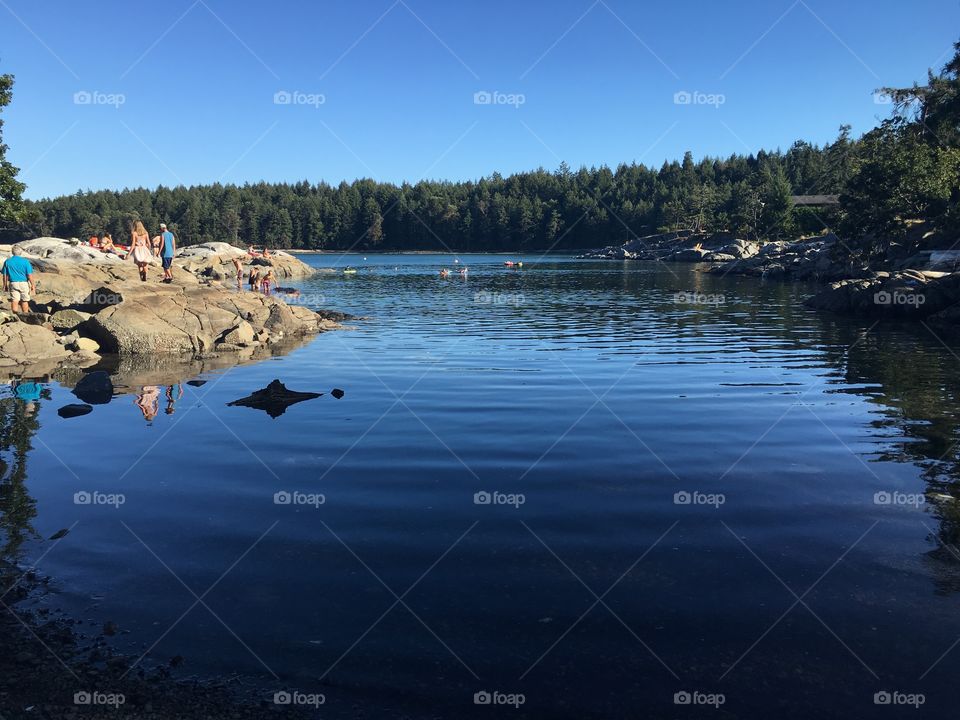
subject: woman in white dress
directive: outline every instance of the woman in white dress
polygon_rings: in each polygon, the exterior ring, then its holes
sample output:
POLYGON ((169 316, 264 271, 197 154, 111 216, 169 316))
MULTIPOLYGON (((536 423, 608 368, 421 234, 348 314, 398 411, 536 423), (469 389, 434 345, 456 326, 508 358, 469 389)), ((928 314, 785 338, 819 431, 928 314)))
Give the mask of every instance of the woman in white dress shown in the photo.
POLYGON ((137 220, 133 228, 131 235, 131 246, 130 255, 138 267, 140 274, 141 281, 146 281, 146 270, 147 264, 153 260, 154 254, 151 248, 149 235, 141 221, 137 220))

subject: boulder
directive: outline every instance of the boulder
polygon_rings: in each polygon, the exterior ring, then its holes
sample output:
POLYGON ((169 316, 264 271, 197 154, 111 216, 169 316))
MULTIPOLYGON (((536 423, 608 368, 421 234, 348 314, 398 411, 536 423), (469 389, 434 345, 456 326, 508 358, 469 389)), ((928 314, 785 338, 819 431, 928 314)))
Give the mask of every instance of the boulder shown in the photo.
POLYGON ((15 363, 31 363, 37 361, 64 358, 71 354, 67 349, 57 342, 57 335, 51 330, 40 325, 33 325, 21 322, 9 322, 0 325, 0 358, 4 358, 15 363))
POLYGON ((84 337, 79 337, 73 344, 72 350, 83 352, 96 353, 100 351, 100 345, 94 340, 84 337))
POLYGON ((73 309, 65 309, 54 312, 50 318, 50 322, 54 329, 58 331, 72 331, 91 317, 91 313, 81 311, 73 309))
POLYGON ((255 334, 251 325, 243 319, 239 324, 230 330, 223 336, 222 341, 226 343, 242 346, 252 344, 255 340, 255 334))

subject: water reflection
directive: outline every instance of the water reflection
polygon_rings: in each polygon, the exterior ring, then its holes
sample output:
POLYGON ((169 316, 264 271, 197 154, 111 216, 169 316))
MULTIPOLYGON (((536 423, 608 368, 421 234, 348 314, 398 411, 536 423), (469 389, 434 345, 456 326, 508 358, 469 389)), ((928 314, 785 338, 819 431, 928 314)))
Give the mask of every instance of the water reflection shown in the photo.
POLYGON ((39 379, 13 379, 0 396, 0 529, 3 535, 0 546, 0 560, 17 561, 24 541, 37 536, 31 523, 36 515, 36 502, 27 492, 26 482, 28 457, 33 448, 32 439, 39 427, 38 410, 42 401, 49 398, 49 391, 39 379))

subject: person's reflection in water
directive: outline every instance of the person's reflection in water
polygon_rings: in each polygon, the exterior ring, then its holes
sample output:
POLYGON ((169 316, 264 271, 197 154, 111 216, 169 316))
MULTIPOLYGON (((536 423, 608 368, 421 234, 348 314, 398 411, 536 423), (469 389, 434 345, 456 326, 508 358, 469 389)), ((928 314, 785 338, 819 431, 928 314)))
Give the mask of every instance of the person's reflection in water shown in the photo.
POLYGON ((164 412, 168 415, 173 415, 175 412, 175 408, 176 402, 180 400, 183 396, 183 389, 181 383, 176 383, 178 384, 168 386, 166 392, 167 405, 164 412), (174 389, 176 386, 176 394, 174 389))
POLYGON ((159 406, 160 390, 158 386, 142 386, 141 393, 136 395, 136 403, 148 423, 152 423, 159 411, 159 406))

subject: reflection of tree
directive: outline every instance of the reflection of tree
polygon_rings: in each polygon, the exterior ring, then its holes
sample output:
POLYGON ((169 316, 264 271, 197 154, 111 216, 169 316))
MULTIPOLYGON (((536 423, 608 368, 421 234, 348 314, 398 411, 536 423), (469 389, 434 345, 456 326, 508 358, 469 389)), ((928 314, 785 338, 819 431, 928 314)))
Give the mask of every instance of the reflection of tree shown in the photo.
POLYGON ((939 327, 932 327, 933 333, 922 327, 880 325, 868 332, 838 323, 826 329, 835 332, 837 340, 827 351, 832 357, 845 385, 854 387, 850 390, 876 406, 880 417, 870 423, 878 436, 889 438, 875 457, 876 461, 908 462, 918 466, 927 485, 928 509, 939 525, 928 522, 937 547, 927 556, 939 593, 960 592, 960 429, 960 360, 941 344, 960 350, 960 337, 939 327), (856 341, 856 347, 845 352, 856 341))
POLYGON ((3 534, 0 546, 0 560, 16 562, 20 548, 24 541, 35 534, 31 521, 36 515, 35 500, 28 494, 26 485, 27 457, 32 448, 30 439, 39 428, 38 418, 40 402, 28 403, 14 397, 1 397, 0 402, 0 528, 3 534))

